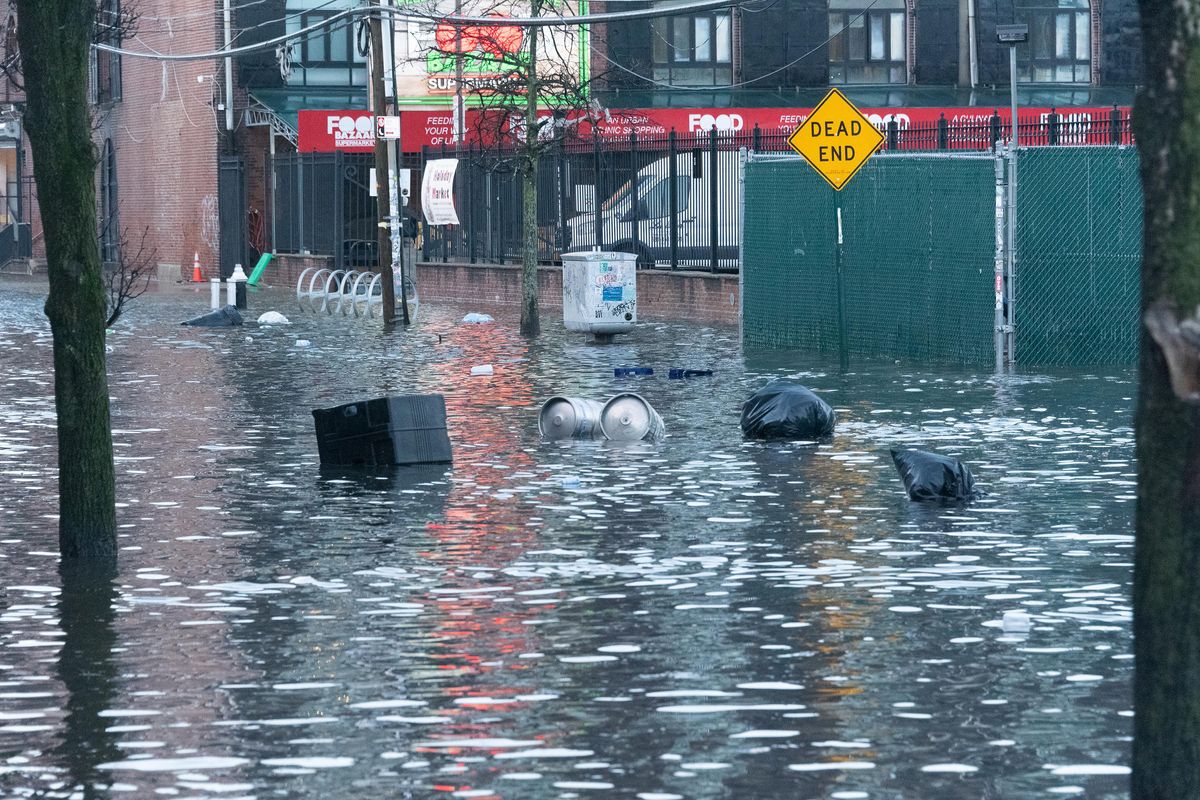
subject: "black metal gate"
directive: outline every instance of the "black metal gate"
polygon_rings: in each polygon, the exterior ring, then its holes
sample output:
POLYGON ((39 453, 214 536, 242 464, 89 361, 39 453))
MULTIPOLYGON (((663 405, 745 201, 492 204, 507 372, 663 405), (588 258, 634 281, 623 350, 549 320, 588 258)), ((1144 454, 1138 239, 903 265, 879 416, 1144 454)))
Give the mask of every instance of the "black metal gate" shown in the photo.
POLYGON ((373 267, 377 262, 377 205, 372 193, 373 153, 300 153, 275 155, 271 163, 273 193, 272 210, 273 238, 276 252, 332 256, 336 267, 373 267))
POLYGON ((221 156, 219 163, 218 198, 219 206, 219 258, 221 278, 227 278, 232 275, 235 264, 242 264, 247 273, 251 265, 247 264, 249 254, 248 240, 244 161, 238 156, 221 156))

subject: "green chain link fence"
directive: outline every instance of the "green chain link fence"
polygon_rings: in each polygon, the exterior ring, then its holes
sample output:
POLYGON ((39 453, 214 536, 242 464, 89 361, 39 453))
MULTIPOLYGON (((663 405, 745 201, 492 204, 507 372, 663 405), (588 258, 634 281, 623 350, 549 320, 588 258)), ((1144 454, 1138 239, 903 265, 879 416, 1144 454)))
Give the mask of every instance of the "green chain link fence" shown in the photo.
POLYGON ((1015 330, 1015 357, 1021 365, 1069 365, 1134 364, 1137 358, 1142 224, 1142 200, 1137 149, 1125 147, 1046 147, 1019 151, 1018 164, 1015 330))
POLYGON ((995 161, 991 156, 876 155, 842 192, 835 192, 800 157, 760 157, 747 162, 744 193, 743 332, 747 343, 831 354, 838 352, 837 278, 836 263, 837 209, 841 205, 844 231, 843 266, 848 354, 853 358, 890 358, 980 364, 993 363, 995 222, 995 161))
MULTIPOLYGON (((799 157, 759 156, 746 163, 743 267, 743 333, 747 343, 832 354, 838 351, 836 209, 841 206, 844 226, 843 268, 848 352, 852 358, 893 358, 978 364, 994 362, 995 157, 954 155, 876 155, 840 194, 834 191, 799 157)), ((1018 364, 1069 366, 1134 364, 1137 357, 1142 204, 1136 150, 1128 147, 1047 147, 1022 149, 1019 153, 1016 234, 1015 356, 1018 364)))

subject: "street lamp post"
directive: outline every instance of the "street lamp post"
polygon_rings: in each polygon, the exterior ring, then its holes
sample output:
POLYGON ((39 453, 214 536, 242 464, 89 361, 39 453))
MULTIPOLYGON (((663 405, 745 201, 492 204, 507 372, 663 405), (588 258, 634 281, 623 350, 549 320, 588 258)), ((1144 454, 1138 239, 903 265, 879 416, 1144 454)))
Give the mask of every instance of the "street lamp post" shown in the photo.
POLYGON ((997 39, 999 43, 1009 45, 1010 78, 1012 146, 1014 150, 1018 145, 1018 112, 1017 89, 1017 64, 1016 45, 1028 41, 1028 24, 1007 24, 997 26, 997 39))

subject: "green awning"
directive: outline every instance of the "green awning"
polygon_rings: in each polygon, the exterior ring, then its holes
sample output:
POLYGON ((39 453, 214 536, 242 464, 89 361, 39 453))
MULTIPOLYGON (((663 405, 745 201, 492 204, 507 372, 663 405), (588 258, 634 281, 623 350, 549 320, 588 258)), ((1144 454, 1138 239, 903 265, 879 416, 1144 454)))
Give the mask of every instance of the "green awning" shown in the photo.
POLYGON ((301 109, 324 110, 339 110, 366 109, 368 105, 367 90, 363 88, 345 87, 287 87, 285 88, 255 89, 250 92, 250 97, 274 116, 278 124, 294 132, 298 131, 298 113, 301 109))

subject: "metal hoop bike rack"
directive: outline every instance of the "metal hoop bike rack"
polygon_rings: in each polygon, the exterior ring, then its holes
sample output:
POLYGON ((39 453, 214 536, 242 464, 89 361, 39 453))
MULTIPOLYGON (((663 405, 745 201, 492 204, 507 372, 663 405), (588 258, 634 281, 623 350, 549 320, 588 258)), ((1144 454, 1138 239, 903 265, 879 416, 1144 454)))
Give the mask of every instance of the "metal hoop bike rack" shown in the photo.
POLYGON ((374 318, 382 307, 383 295, 382 276, 374 272, 310 267, 300 273, 296 286, 296 299, 301 311, 317 314, 323 313, 332 315, 335 311, 343 316, 374 318))

